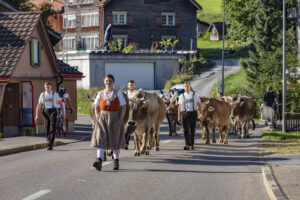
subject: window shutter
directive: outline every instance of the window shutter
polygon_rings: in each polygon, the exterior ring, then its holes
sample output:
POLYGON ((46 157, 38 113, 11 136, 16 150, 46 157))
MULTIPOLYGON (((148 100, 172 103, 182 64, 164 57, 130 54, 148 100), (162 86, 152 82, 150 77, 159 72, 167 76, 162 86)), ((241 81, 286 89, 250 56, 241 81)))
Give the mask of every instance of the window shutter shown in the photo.
POLYGON ((107 14, 106 17, 106 23, 109 24, 113 24, 113 15, 111 14, 107 14))
POLYGON ((156 16, 156 24, 157 26, 161 26, 162 24, 162 19, 161 15, 157 15, 159 16, 156 16))
POLYGON ((132 15, 127 15, 127 25, 133 25, 133 19, 132 15))
POLYGON ((38 41, 38 66, 41 66, 41 59, 42 57, 41 52, 42 54, 41 49, 42 45, 40 41, 38 41))
POLYGON ((180 16, 176 14, 175 17, 175 24, 176 26, 180 26, 181 24, 181 17, 180 16))
POLYGON ((32 66, 36 66, 34 64, 34 40, 30 40, 30 63, 32 66))

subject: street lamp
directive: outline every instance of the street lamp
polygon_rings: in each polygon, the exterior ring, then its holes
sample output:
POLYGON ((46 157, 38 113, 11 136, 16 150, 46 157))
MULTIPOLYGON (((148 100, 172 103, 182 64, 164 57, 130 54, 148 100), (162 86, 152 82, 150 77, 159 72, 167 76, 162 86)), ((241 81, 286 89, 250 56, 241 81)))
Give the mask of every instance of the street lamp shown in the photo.
POLYGON ((225 0, 223 0, 223 20, 222 35, 223 44, 222 51, 222 80, 221 89, 223 94, 224 94, 224 90, 225 86, 224 81, 224 37, 225 33, 224 35, 225 29, 225 0))
POLYGON ((282 97, 282 131, 285 132, 286 132, 286 118, 285 114, 286 106, 286 40, 285 36, 286 28, 286 7, 285 0, 283 0, 283 80, 282 97))

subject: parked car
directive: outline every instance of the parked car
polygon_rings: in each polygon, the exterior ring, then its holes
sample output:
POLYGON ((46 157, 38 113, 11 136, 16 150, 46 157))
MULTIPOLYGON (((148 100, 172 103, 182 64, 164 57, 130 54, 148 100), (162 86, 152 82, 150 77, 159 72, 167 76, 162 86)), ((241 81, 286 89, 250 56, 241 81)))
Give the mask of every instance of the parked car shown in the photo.
POLYGON ((178 95, 183 94, 185 92, 183 84, 176 84, 174 85, 170 88, 171 90, 175 88, 177 92, 178 95))

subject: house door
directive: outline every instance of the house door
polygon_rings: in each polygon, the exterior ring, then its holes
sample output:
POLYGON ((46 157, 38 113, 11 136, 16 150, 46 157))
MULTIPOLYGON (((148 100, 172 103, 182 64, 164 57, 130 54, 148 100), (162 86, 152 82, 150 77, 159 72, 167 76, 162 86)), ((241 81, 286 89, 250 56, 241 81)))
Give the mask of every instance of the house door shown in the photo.
POLYGON ((19 85, 18 83, 14 83, 12 84, 8 84, 5 89, 4 99, 2 105, 2 109, 3 125, 6 126, 19 126, 20 124, 20 118, 19 99, 19 85))

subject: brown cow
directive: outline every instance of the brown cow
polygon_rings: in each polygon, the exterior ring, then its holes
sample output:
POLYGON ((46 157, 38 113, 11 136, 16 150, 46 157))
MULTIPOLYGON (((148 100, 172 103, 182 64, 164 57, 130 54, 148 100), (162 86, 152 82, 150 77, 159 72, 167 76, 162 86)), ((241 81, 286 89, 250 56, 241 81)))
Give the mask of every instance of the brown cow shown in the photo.
POLYGON ((147 92, 143 90, 137 90, 134 94, 130 99, 129 104, 130 109, 129 112, 129 118, 127 124, 128 128, 133 126, 137 128, 134 132, 134 138, 136 147, 135 152, 135 156, 139 156, 141 153, 144 154, 149 155, 149 147, 150 149, 149 142, 150 132, 154 131, 153 132, 154 134, 156 150, 159 150, 159 139, 160 125, 164 119, 166 115, 166 108, 165 104, 162 99, 158 97, 156 93, 147 92), (155 129, 151 131, 151 128, 155 129))
POLYGON ((167 118, 169 126, 169 136, 175 135, 176 137, 177 133, 176 128, 176 124, 179 124, 178 119, 178 109, 179 103, 178 105, 179 96, 177 95, 175 95, 171 97, 169 105, 167 107, 167 118))
MULTIPOLYGON (((201 100, 200 119, 203 123, 206 133, 206 143, 209 144, 209 129, 212 123, 215 128, 217 128, 220 134, 220 143, 228 144, 228 136, 230 120, 231 109, 231 105, 227 102, 223 101, 219 101, 215 99, 206 97, 200 97, 201 100), (224 141, 223 136, 222 134, 224 130, 225 132, 225 139, 224 141)), ((215 133, 213 133, 213 141, 215 141, 215 133)))
POLYGON ((237 100, 231 102, 232 109, 231 116, 232 119, 236 119, 239 125, 240 125, 239 128, 240 137, 242 138, 249 137, 249 133, 248 131, 250 123, 251 120, 253 124, 253 131, 255 128, 255 124, 253 120, 253 118, 255 114, 255 104, 253 98, 244 96, 239 96, 237 99, 237 100))

